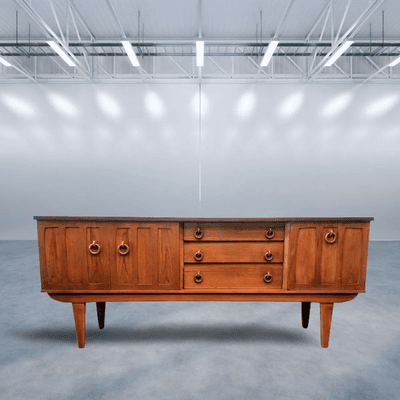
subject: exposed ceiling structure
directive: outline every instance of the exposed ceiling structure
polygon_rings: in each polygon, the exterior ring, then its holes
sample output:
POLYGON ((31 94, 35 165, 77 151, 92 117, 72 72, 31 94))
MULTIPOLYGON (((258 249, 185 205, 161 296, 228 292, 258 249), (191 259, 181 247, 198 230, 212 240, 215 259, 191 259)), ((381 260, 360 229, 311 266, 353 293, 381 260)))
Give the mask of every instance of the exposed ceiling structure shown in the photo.
POLYGON ((0 18, 0 58, 12 67, 0 64, 0 82, 9 83, 30 81, 39 83, 56 82, 135 82, 139 83, 170 82, 254 82, 261 83, 284 82, 400 82, 400 65, 389 66, 400 54, 400 0, 176 0, 170 1, 150 0, 3 0, 0 18), (271 61, 266 67, 259 66, 271 40, 279 41, 271 61), (69 67, 47 42, 53 41, 62 47, 76 65, 69 67), (196 67, 196 40, 204 40, 205 50, 204 67, 196 67), (130 42, 139 61, 139 68, 132 65, 122 45, 123 40, 130 42), (346 52, 331 66, 324 65, 344 43, 349 40, 353 42, 346 52))

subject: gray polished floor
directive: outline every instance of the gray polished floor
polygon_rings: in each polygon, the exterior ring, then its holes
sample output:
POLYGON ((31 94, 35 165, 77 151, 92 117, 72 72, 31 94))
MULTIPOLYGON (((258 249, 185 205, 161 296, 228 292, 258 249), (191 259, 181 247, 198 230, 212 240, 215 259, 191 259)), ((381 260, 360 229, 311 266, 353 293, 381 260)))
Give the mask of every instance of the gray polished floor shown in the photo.
POLYGON ((370 242, 366 293, 349 302, 335 305, 334 309, 329 349, 320 348, 319 305, 312 303, 309 329, 301 328, 300 303, 167 302, 163 303, 107 303, 105 330, 99 331, 94 303, 87 304, 86 349, 77 348, 71 304, 55 302, 46 294, 40 292, 38 250, 36 241, 0 241, 1 310, 0 355, 0 400, 35 399, 186 399, 242 399, 391 400, 400 398, 400 291, 400 242, 370 242))

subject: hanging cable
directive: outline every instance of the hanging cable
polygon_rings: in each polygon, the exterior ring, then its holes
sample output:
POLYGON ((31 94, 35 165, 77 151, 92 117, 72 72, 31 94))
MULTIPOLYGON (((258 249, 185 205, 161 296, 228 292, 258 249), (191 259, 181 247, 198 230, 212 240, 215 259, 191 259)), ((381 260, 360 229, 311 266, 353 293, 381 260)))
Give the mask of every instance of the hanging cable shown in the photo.
POLYGON ((199 218, 201 218, 201 167, 201 140, 202 120, 202 104, 201 87, 201 83, 199 83, 199 218))

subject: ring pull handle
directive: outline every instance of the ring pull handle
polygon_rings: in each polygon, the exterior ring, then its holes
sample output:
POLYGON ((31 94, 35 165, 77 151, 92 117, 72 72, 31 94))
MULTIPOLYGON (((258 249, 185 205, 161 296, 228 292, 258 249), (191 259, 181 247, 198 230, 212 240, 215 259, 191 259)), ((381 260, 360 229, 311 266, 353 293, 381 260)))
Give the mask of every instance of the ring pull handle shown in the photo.
POLYGON ((268 272, 264 277, 264 279, 265 283, 271 283, 272 281, 272 275, 268 272))
POLYGON ((130 250, 128 245, 124 243, 124 241, 122 241, 122 243, 118 246, 118 250, 121 255, 123 255, 123 256, 128 254, 130 250))
POLYGON ((267 261, 271 261, 273 258, 273 256, 271 252, 269 251, 267 251, 266 255, 265 253, 265 258, 267 261))
POLYGON ((273 228, 269 228, 267 232, 266 231, 265 235, 267 239, 272 239, 274 237, 274 233, 272 229, 273 228))
POLYGON ((326 234, 325 237, 325 241, 329 244, 331 244, 335 242, 337 238, 337 237, 336 233, 332 230, 326 234))
POLYGON ((196 238, 197 239, 201 239, 203 237, 203 233, 199 227, 198 226, 194 234, 194 235, 196 238))
POLYGON ((201 251, 199 250, 195 253, 194 257, 196 261, 201 261, 203 258, 203 253, 199 252, 201 251))
POLYGON ((201 283, 203 280, 203 278, 200 272, 197 272, 197 273, 194 278, 194 281, 197 283, 201 283))
POLYGON ((88 247, 90 253, 94 255, 96 255, 100 253, 101 249, 100 245, 94 241, 88 247))

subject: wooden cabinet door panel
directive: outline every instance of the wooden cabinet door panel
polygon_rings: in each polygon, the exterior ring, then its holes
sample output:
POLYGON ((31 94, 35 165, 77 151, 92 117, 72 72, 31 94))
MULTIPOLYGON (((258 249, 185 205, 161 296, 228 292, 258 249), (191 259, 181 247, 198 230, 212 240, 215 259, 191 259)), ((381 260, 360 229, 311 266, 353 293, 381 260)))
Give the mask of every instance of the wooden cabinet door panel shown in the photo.
POLYGON ((179 289, 180 276, 179 239, 179 223, 129 223, 125 224, 89 223, 59 223, 39 222, 38 229, 42 290, 47 291, 55 290, 76 291, 135 289, 151 290, 158 289, 179 289), (99 246, 99 254, 92 254, 88 248, 92 243, 99 246), (128 247, 130 252, 125 252, 128 247))
POLYGON ((158 223, 154 224, 144 223, 130 223, 115 225, 112 235, 113 250, 111 260, 111 289, 134 289, 153 290, 158 289, 167 290, 169 289, 174 290, 179 289, 180 276, 179 251, 179 223, 158 223), (121 254, 117 247, 123 242, 129 247, 129 253, 125 255, 121 254))
POLYGON ((47 291, 52 289, 69 291, 78 290, 97 290, 108 289, 110 285, 108 234, 106 227, 102 227, 98 225, 92 224, 88 226, 84 224, 71 224, 59 223, 55 224, 47 223, 40 223, 38 226, 39 248, 42 280, 42 289, 47 291), (93 256, 89 251, 89 245, 94 241, 99 244, 101 248, 99 254, 93 256))
POLYGON ((293 223, 290 228, 290 233, 288 269, 288 289, 322 289, 365 290, 366 265, 368 249, 369 229, 369 223, 338 224, 330 225, 326 223, 312 223, 302 224, 293 223), (336 240, 332 243, 328 243, 325 239, 326 235, 332 231, 336 236, 336 240))

